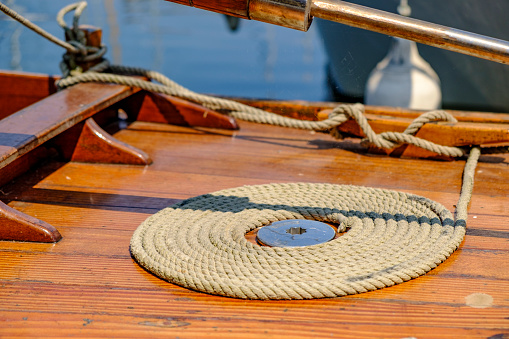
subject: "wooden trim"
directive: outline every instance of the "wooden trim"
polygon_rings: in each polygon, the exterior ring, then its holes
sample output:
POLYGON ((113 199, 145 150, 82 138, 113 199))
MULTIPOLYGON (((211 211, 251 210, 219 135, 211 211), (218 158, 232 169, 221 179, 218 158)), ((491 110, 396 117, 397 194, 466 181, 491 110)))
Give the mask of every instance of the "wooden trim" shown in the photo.
POLYGON ((71 161, 95 163, 123 164, 140 165, 148 165, 153 162, 146 153, 138 149, 118 140, 105 131, 95 122, 93 118, 88 118, 84 125, 80 136, 72 154, 71 161))
POLYGON ((131 114, 135 120, 140 121, 162 123, 184 126, 191 126, 217 128, 237 130, 239 128, 235 119, 226 115, 218 113, 203 106, 181 99, 171 96, 162 94, 145 92, 134 95, 132 101, 138 101, 137 104, 130 103, 129 105, 131 114))
MULTIPOLYGON (((75 125, 139 90, 117 85, 85 84, 79 84, 68 89, 58 92, 39 101, 5 118, 0 121, 0 169, 4 168, 35 149, 49 140, 75 125)), ((52 226, 40 220, 17 211, 1 202, 0 207, 0 240, 55 242, 61 238, 59 232, 52 226)), ((21 76, 21 78, 31 82, 34 78, 21 76)), ((34 79, 39 82, 44 80, 43 75, 34 79)), ((25 169, 32 165, 29 161, 24 168, 25 169)))
POLYGON ((0 120, 56 92, 55 81, 60 77, 40 74, 8 71, 0 71, 0 103, 0 120))
POLYGON ((54 94, 0 121, 0 167, 4 167, 17 158, 87 118, 138 91, 127 86, 86 83, 77 85, 54 94))
MULTIPOLYGON (((325 110, 325 114, 335 107, 340 103, 328 102, 285 101, 271 100, 261 100, 242 98, 228 98, 242 103, 278 114, 305 120, 318 120, 326 118, 319 113, 325 110)), ((469 112, 453 110, 445 110, 454 116, 459 122, 493 123, 498 124, 509 124, 509 114, 505 113, 475 112, 469 112)), ((414 119, 426 111, 391 107, 373 106, 365 105, 366 113, 376 115, 397 117, 410 119, 414 119)))
POLYGON ((56 228, 45 222, 18 211, 12 208, 0 201, 0 240, 9 240, 35 242, 46 242, 44 243, 58 242, 62 237, 56 228))

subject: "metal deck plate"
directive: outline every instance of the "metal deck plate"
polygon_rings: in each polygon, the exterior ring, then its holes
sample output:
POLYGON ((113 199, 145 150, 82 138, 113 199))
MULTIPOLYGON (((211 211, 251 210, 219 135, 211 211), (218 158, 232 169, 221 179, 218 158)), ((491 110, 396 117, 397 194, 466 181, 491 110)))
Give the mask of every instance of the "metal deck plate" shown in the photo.
POLYGON ((278 221, 261 228, 257 234, 257 241, 267 246, 286 247, 306 246, 320 244, 332 240, 335 236, 336 233, 333 227, 321 222, 308 220, 292 219, 294 220, 288 220, 278 221))

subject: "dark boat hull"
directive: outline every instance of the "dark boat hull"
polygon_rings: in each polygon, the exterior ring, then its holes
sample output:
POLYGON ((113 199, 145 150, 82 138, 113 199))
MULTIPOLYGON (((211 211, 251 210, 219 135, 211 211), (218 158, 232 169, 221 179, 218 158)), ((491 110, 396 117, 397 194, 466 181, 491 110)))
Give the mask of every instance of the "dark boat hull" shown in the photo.
MULTIPOLYGON (((424 45, 418 45, 419 53, 433 68, 441 80, 443 104, 444 108, 506 112, 509 111, 509 99, 505 92, 509 85, 509 67, 504 65, 424 45)), ((391 37, 319 19, 315 23, 319 28, 329 60, 329 68, 332 84, 341 95, 361 100, 364 94, 366 82, 370 73, 389 51, 391 37)), ((479 0, 451 0, 446 2, 440 1, 410 1, 414 18, 500 39, 509 40, 509 24, 503 13, 509 12, 509 2, 502 0, 492 1, 488 4, 479 0)), ((350 2, 395 13, 400 0, 379 1, 364 0, 356 0, 350 2)))

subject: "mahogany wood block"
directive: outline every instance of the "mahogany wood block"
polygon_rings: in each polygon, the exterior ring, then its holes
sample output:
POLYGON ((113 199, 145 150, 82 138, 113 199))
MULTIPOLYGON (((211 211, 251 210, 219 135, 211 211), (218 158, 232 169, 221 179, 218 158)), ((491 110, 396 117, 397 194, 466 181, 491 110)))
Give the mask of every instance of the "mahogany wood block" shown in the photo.
POLYGON ((10 240, 36 242, 42 242, 47 243, 59 241, 62 237, 56 228, 45 222, 20 212, 10 207, 2 202, 0 202, 0 240, 10 240))
POLYGON ((141 121, 162 123, 186 126, 209 127, 214 128, 233 129, 235 130, 239 128, 235 119, 226 115, 218 113, 200 105, 168 95, 156 93, 141 92, 133 97, 132 102, 126 110, 134 116, 134 120, 141 121))
POLYGON ((82 130, 78 133, 74 130, 69 133, 65 133, 58 139, 57 143, 65 158, 71 161, 94 163, 123 164, 138 165, 148 165, 153 162, 146 153, 124 142, 119 141, 108 133, 97 124, 93 118, 90 118, 75 127, 82 130))

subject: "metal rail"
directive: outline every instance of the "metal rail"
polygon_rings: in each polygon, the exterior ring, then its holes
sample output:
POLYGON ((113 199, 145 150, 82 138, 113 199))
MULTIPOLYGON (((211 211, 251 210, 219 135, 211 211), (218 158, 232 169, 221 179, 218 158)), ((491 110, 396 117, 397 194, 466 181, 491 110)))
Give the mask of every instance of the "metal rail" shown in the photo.
POLYGON ((424 44, 469 55, 509 65, 509 42, 489 37, 419 20, 338 0, 312 0, 310 12, 311 16, 320 18, 380 33, 415 41, 424 44))

